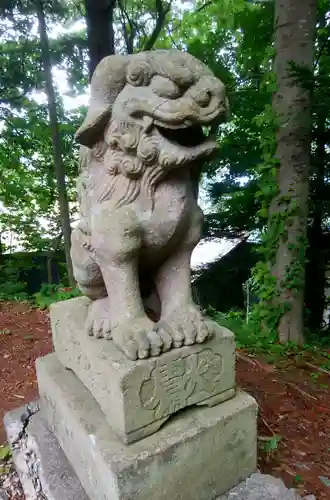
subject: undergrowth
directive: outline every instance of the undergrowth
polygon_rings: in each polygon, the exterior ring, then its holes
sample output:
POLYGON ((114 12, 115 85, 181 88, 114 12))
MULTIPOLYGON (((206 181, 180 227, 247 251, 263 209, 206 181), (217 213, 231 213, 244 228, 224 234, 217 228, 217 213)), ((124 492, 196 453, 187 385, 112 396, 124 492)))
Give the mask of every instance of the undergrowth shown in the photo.
POLYGON ((62 301, 70 299, 82 295, 79 289, 70 287, 64 287, 62 284, 56 285, 43 284, 39 292, 34 294, 34 298, 35 304, 39 309, 45 309, 49 307, 53 303, 62 301))
POLYGON ((247 323, 244 311, 232 311, 228 313, 222 313, 211 309, 206 312, 218 323, 234 332, 236 341, 236 345, 238 349, 243 349, 255 355, 262 355, 270 363, 276 363, 289 358, 313 358, 316 364, 326 370, 330 370, 330 336, 323 336, 320 340, 320 337, 314 334, 307 335, 308 342, 304 346, 299 346, 292 342, 285 344, 280 343, 275 335, 270 332, 264 333, 259 324, 252 320, 247 323))
POLYGON ((29 299, 28 293, 26 291, 26 283, 19 280, 19 278, 17 270, 11 267, 7 266, 0 266, 0 301, 17 301, 21 302, 29 299))

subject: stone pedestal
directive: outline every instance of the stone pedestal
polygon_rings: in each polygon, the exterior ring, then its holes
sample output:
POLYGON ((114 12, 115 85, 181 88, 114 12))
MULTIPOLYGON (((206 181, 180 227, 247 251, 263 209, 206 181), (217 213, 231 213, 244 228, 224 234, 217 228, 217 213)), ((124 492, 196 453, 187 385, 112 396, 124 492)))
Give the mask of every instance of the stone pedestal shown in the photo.
POLYGON ((48 423, 73 467, 90 500, 213 500, 256 470, 256 444, 257 440, 256 417, 257 408, 254 399, 241 391, 231 400, 211 408, 190 408, 171 418, 165 426, 156 433, 133 444, 125 445, 112 430, 99 406, 88 390, 71 371, 65 369, 58 360, 55 353, 37 361, 37 373, 42 404, 48 423))
MULTIPOLYGON (((13 459, 26 496, 26 500, 90 500, 58 442, 54 434, 49 427, 43 411, 38 411, 30 417, 27 424, 25 418, 28 408, 22 407, 5 415, 5 425, 9 441, 13 446, 13 459)), ((254 473, 229 491, 217 498, 217 500, 302 500, 300 496, 293 490, 286 488, 282 481, 274 477, 258 473, 254 473)), ((313 495, 307 495, 303 500, 316 500, 313 495)), ((192 500, 200 500, 194 496, 192 500)))
POLYGON ((212 406, 233 397, 235 393, 235 345, 233 333, 220 326, 215 336, 206 343, 172 350, 158 357, 137 361, 128 360, 123 353, 119 351, 111 341, 88 336, 84 331, 84 324, 87 314, 87 309, 90 302, 87 298, 79 298, 55 304, 51 308, 51 320, 54 346, 59 360, 63 366, 71 369, 91 393, 100 406, 112 430, 126 443, 130 443, 154 433, 171 415, 184 408, 194 405, 203 405, 212 406))
POLYGON ((83 329, 89 303, 87 298, 78 298, 53 305, 50 312, 54 346, 56 352, 38 360, 36 364, 42 414, 50 432, 64 453, 74 476, 74 484, 81 485, 89 500, 215 500, 256 471, 257 462, 257 405, 253 398, 241 391, 235 391, 235 345, 233 333, 220 326, 213 338, 202 344, 174 349, 158 357, 136 361, 129 360, 114 346, 113 341, 89 337, 83 329))

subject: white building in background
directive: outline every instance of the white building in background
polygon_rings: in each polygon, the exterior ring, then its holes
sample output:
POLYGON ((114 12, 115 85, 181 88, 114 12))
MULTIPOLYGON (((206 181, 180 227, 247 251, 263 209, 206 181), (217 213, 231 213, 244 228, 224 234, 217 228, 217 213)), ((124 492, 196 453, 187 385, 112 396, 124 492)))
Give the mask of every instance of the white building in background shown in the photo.
MULTIPOLYGON (((193 269, 195 269, 204 264, 210 263, 216 260, 220 257, 224 255, 232 249, 237 243, 237 241, 234 242, 221 239, 213 242, 200 242, 196 247, 193 252, 191 260, 191 265, 193 269)), ((11 252, 21 251, 24 250, 18 241, 17 236, 12 232, 8 231, 2 238, 2 243, 11 249, 11 252)), ((7 210, 0 203, 0 212, 4 212, 7 210)))
POLYGON ((230 241, 223 239, 218 240, 210 242, 200 242, 196 247, 193 252, 191 260, 191 265, 193 269, 195 269, 204 264, 207 264, 213 262, 227 253, 234 247, 235 247, 238 241, 230 241))
POLYGON ((0 213, 7 213, 9 212, 7 208, 6 208, 4 204, 0 199, 0 213))

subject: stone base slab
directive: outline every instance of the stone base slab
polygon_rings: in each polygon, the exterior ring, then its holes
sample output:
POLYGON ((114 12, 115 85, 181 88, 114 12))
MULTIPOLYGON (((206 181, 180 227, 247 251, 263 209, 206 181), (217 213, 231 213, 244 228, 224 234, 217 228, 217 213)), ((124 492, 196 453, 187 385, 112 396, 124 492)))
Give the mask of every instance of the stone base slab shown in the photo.
MULTIPOLYGON (((49 429, 42 411, 38 412, 31 417, 23 433, 22 434, 23 422, 22 416, 27 414, 25 406, 5 415, 5 425, 10 443, 17 442, 13 448, 13 456, 27 500, 90 500, 82 487, 80 482, 73 470, 53 433, 49 429)), ((258 473, 254 473, 216 500, 301 500, 301 498, 294 490, 286 488, 282 481, 271 476, 258 473)), ((303 500, 316 500, 313 495, 309 495, 303 500)), ((199 500, 196 496, 190 500, 199 500)))
POLYGON ((48 427, 43 414, 40 410, 39 402, 35 402, 30 405, 22 407, 5 415, 4 422, 8 441, 12 448, 13 459, 25 496, 26 500, 90 500, 60 446, 55 436, 48 427), (29 413, 29 407, 33 407, 33 411, 29 413))
POLYGON ((42 406, 49 425, 91 500, 213 500, 255 471, 257 456, 257 406, 253 398, 241 391, 231 400, 210 408, 189 408, 173 417, 155 434, 130 445, 124 445, 109 426, 98 404, 74 373, 63 368, 54 353, 37 361, 37 373, 42 406))
POLYGON ((146 360, 132 361, 116 348, 112 341, 90 337, 85 333, 84 326, 90 301, 85 296, 51 305, 50 313, 54 345, 58 358, 64 366, 70 368, 88 389, 99 404, 105 415, 109 424, 116 434, 126 443, 132 443, 157 431, 170 415, 186 407, 194 405, 214 405, 231 398, 235 395, 235 347, 234 334, 227 329, 219 326, 217 334, 206 343, 174 349, 156 358, 150 358, 146 360))

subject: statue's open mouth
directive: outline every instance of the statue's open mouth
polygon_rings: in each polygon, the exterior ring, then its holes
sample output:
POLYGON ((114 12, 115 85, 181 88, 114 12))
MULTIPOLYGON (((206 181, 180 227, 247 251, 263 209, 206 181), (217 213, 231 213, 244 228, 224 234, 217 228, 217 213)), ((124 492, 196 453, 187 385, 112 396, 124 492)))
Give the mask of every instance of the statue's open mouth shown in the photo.
POLYGON ((217 128, 210 125, 203 127, 199 124, 185 124, 175 127, 168 127, 158 120, 151 123, 146 131, 155 134, 159 137, 160 143, 160 156, 165 157, 167 165, 178 166, 206 157, 213 155, 217 148, 217 142, 214 132, 217 128))
POLYGON ((202 144, 207 140, 207 136, 205 135, 201 126, 197 125, 195 125, 182 128, 172 129, 160 126, 156 126, 159 133, 166 139, 172 143, 175 143, 181 146, 186 147, 193 147, 198 146, 202 144))
POLYGON ((187 120, 180 124, 171 125, 167 123, 164 123, 159 120, 156 120, 149 116, 144 116, 144 131, 148 133, 154 128, 163 139, 176 146, 180 146, 184 148, 197 148, 206 144, 216 146, 216 138, 217 122, 215 121, 202 127, 200 124, 194 124, 187 120))
POLYGON ((147 101, 138 101, 133 103, 130 103, 133 109, 129 110, 132 117, 136 119, 142 119, 144 131, 149 134, 154 128, 161 137, 176 147, 180 146, 183 148, 204 148, 207 143, 209 149, 213 143, 216 148, 216 138, 214 133, 217 129, 217 125, 222 115, 221 108, 214 109, 208 116, 204 116, 199 112, 200 108, 194 103, 183 112, 179 108, 175 111, 164 110, 166 104, 168 109, 176 103, 168 103, 163 101, 160 105, 153 107, 147 101))

